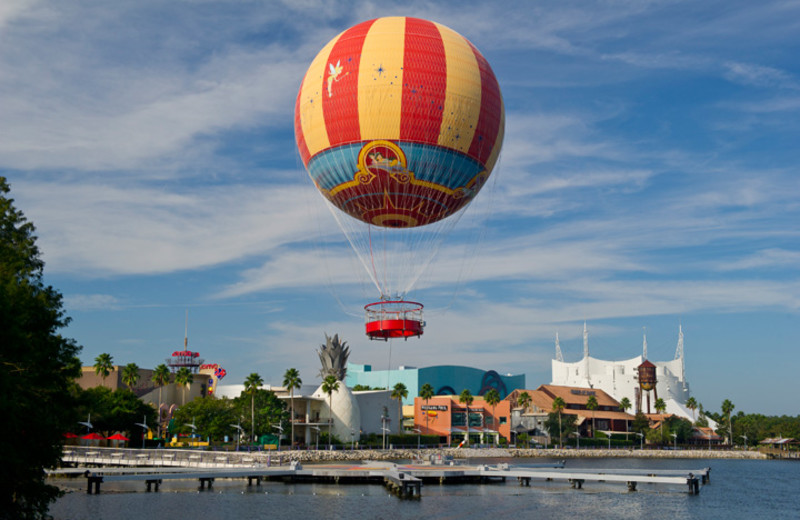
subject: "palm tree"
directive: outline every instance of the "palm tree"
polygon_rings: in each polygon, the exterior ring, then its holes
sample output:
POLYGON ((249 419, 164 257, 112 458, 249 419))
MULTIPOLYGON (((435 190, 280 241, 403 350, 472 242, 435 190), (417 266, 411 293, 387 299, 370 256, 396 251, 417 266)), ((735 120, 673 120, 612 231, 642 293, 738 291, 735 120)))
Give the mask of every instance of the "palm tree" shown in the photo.
POLYGON ((621 401, 620 402, 620 408, 625 412, 632 407, 632 405, 630 401, 627 397, 623 397, 621 401))
POLYGON ((155 369, 152 375, 151 380, 159 389, 158 419, 158 436, 160 439, 161 417, 162 393, 162 387, 170 381, 170 373, 168 367, 164 364, 160 364, 155 369))
MULTIPOLYGON (((427 405, 430 399, 435 395, 435 391, 432 385, 425 383, 421 388, 419 394, 420 398, 424 400, 427 405)), ((429 417, 427 411, 425 412, 426 424, 426 434, 428 431, 428 423, 429 417)))
POLYGON ((185 398, 186 388, 190 386, 193 382, 193 374, 189 369, 185 367, 181 367, 177 372, 175 376, 175 383, 183 387, 182 394, 182 405, 185 405, 185 398))
POLYGON ((732 412, 735 407, 733 403, 729 399, 725 399, 721 406, 721 410, 725 419, 727 419, 729 428, 728 431, 728 443, 732 444, 733 435, 732 426, 732 412))
POLYGON ((299 371, 293 367, 286 370, 284 375, 283 384, 290 392, 291 422, 291 445, 293 450, 295 437, 294 432, 294 427, 295 419, 294 415, 293 398, 294 390, 300 388, 302 384, 302 381, 299 375, 299 371))
POLYGON ((408 395, 408 391, 406 386, 401 382, 399 382, 394 385, 390 398, 398 400, 399 404, 399 413, 400 419, 398 423, 398 434, 402 435, 403 431, 403 413, 402 409, 403 405, 403 401, 408 395))
POLYGON ((474 401, 474 397, 468 389, 464 389, 459 397, 459 402, 466 406, 466 428, 467 426, 466 435, 466 444, 469 448, 469 407, 474 401))
POLYGON ((563 447, 562 446, 562 427, 561 412, 565 409, 566 405, 565 401, 560 397, 556 397, 553 401, 552 408, 553 412, 557 413, 559 418, 559 448, 563 447))
POLYGON ((698 403, 694 397, 690 397, 686 402, 686 407, 692 411, 693 418, 693 422, 696 422, 696 418, 695 411, 696 411, 698 407, 698 403))
POLYGON ((531 405, 532 399, 529 393, 524 390, 517 398, 517 405, 523 409, 523 413, 531 405))
POLYGON ((107 353, 102 353, 95 358, 94 370, 96 374, 101 376, 103 381, 103 385, 105 385, 105 381, 106 379, 114 369, 113 364, 113 359, 111 355, 107 353))
POLYGON ((251 373, 244 382, 245 392, 249 393, 251 397, 251 441, 255 441, 255 436, 254 432, 255 428, 254 413, 254 398, 257 391, 263 383, 263 380, 258 373, 251 373))
POLYGON ((659 426, 661 437, 661 441, 663 445, 663 427, 664 419, 663 414, 666 409, 666 402, 661 398, 657 398, 654 405, 656 412, 662 415, 659 426))
POLYGON ((329 398, 329 433, 328 437, 329 445, 329 449, 331 448, 332 438, 332 394, 338 391, 340 383, 334 375, 330 374, 324 378, 321 388, 324 393, 328 394, 329 398))
POLYGON ((599 408, 598 402, 595 396, 591 395, 587 400, 586 404, 586 408, 592 412, 592 437, 595 437, 595 410, 599 408))
MULTIPOLYGON (((501 400, 499 392, 496 389, 492 388, 485 394, 484 398, 485 402, 492 407, 492 417, 495 421, 495 410, 496 406, 501 400)), ((494 426, 497 428, 498 424, 494 426)), ((497 440, 497 437, 494 438, 497 440)), ((498 434, 499 437, 499 431, 498 434)))
POLYGON ((125 384, 132 390, 133 388, 138 382, 140 378, 139 368, 137 364, 133 363, 129 363, 123 368, 122 377, 123 383, 125 384))

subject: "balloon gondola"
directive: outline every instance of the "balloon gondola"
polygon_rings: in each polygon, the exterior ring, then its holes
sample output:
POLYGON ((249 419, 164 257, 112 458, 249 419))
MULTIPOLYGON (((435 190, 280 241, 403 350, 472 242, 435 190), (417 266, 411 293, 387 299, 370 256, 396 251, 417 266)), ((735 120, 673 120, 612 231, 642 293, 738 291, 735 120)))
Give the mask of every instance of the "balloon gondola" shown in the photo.
POLYGON ((342 32, 327 44, 313 60, 301 84, 295 105, 295 134, 300 157, 309 174, 379 292, 379 299, 365 307, 367 337, 382 340, 422 336, 423 330, 422 305, 409 300, 408 295, 465 208, 485 184, 499 156, 504 130, 504 109, 499 84, 486 59, 467 39, 441 24, 416 18, 388 17, 363 22, 342 32))

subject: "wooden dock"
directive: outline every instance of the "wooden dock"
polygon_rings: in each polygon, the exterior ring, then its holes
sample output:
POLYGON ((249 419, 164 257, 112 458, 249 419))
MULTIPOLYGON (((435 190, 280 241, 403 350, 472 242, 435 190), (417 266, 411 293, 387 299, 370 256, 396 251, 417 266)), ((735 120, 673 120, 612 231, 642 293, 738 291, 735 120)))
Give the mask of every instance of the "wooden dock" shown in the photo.
POLYGON ((66 468, 52 471, 51 474, 80 475, 87 479, 87 494, 100 494, 101 482, 140 481, 144 483, 147 491, 158 491, 164 480, 197 480, 201 490, 211 489, 217 479, 247 479, 249 486, 260 485, 262 481, 349 483, 380 483, 402 498, 420 498, 423 484, 439 484, 466 483, 485 484, 516 479, 521 486, 530 486, 531 480, 568 482, 574 489, 582 489, 586 482, 624 483, 629 491, 636 491, 638 484, 661 484, 687 487, 689 494, 699 494, 700 484, 708 484, 710 477, 710 468, 689 470, 645 469, 606 469, 598 470, 565 468, 564 463, 540 464, 525 466, 513 466, 508 464, 488 465, 474 465, 458 464, 451 460, 448 464, 400 464, 378 461, 367 461, 357 464, 318 464, 303 466, 297 462, 282 466, 267 466, 262 464, 236 465, 220 462, 218 467, 203 468, 190 466, 180 467, 167 467, 156 465, 145 467, 134 456, 129 467, 122 466, 122 457, 114 457, 113 467, 100 467, 95 455, 89 453, 93 465, 99 466, 90 468, 66 468))

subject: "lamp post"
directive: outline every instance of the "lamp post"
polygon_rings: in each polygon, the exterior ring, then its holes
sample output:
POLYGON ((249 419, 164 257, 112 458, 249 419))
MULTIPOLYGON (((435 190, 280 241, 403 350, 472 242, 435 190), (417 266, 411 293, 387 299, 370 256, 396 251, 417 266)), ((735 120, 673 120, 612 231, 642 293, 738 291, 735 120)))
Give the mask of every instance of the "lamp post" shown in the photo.
POLYGON ((354 429, 351 429, 351 451, 354 451, 354 437, 355 433, 354 429))
POLYGON ((747 435, 741 435, 740 437, 744 439, 743 450, 746 450, 747 448, 747 435))
POLYGON ((634 432, 636 435, 640 437, 640 450, 643 450, 643 440, 644 434, 639 432, 634 432))
POLYGON ((239 451, 240 441, 241 436, 244 430, 243 429, 240 425, 241 424, 230 424, 229 426, 236 429, 237 431, 237 440, 236 449, 237 453, 239 451))
POLYGON ((673 446, 674 450, 677 450, 677 444, 676 446, 677 438, 677 434, 675 433, 671 433, 671 435, 673 438, 673 446))
POLYGON ((577 445, 576 449, 580 450, 580 433, 581 432, 577 431, 572 434, 576 436, 576 441, 577 445))
POLYGON ((278 438, 278 451, 281 451, 281 438, 283 434, 284 430, 282 426, 280 424, 276 425, 272 425, 272 426, 280 431, 280 434, 278 438))
POLYGON ((387 428, 383 427, 385 428, 382 428, 384 439, 384 444, 383 448, 384 450, 388 448, 388 444, 386 441, 386 435, 387 433, 391 433, 391 430, 387 428))
POLYGON ((146 432, 150 430, 146 423, 146 416, 144 416, 143 419, 143 423, 136 423, 134 424, 143 428, 142 439, 142 449, 146 448, 145 447, 145 440, 146 432))
POLYGON ((421 432, 419 429, 415 428, 412 430, 418 433, 418 441, 417 448, 418 452, 420 450, 420 446, 421 432))

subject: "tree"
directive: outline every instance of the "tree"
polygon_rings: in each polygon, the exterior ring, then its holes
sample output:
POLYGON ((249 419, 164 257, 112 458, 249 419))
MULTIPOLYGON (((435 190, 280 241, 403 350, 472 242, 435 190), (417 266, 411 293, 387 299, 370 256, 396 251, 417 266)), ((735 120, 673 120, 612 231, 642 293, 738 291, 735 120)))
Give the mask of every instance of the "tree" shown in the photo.
POLYGON ((595 437, 595 415, 594 413, 599 407, 598 401, 594 395, 590 395, 586 403, 586 408, 592 412, 592 437, 595 437))
POLYGON ((398 430, 398 434, 403 434, 403 401, 408 395, 408 391, 406 386, 401 382, 395 384, 391 393, 391 398, 397 400, 399 404, 399 413, 398 430))
POLYGON ((162 397, 162 387, 170 381, 170 373, 168 367, 164 364, 160 364, 155 369, 152 375, 151 380, 159 389, 158 418, 158 437, 161 438, 161 429, 162 419, 161 415, 162 397))
POLYGON ((459 402, 465 405, 466 409, 466 428, 467 426, 466 435, 466 444, 468 447, 470 443, 469 440, 469 406, 474 402, 474 397, 468 389, 464 389, 459 397, 459 402))
POLYGON ((666 409, 666 402, 661 398, 657 398, 654 405, 656 412, 662 415, 659 425, 661 432, 661 441, 663 444, 663 429, 664 419, 663 415, 666 409))
POLYGON ((258 373, 251 373, 244 382, 244 389, 251 397, 251 441, 255 441, 255 410, 254 412, 255 395, 256 391, 263 385, 263 380, 258 373))
POLYGON ((330 374, 324 378, 321 388, 323 392, 329 395, 329 432, 328 430, 329 450, 331 446, 330 445, 332 437, 332 394, 338 391, 339 387, 339 382, 334 375, 330 374))
POLYGON ((128 432, 129 436, 142 435, 142 428, 135 423, 141 423, 145 416, 148 423, 152 424, 155 417, 155 409, 140 399, 128 388, 120 388, 113 391, 103 385, 85 390, 77 389, 78 406, 76 416, 82 420, 90 413, 94 430, 109 435, 115 431, 128 432))
POLYGON ((122 380, 125 385, 132 390, 133 388, 138 382, 140 378, 139 368, 137 364, 133 363, 129 363, 123 368, 122 375, 122 380))
POLYGON ((519 407, 523 408, 523 413, 531 405, 532 399, 529 393, 525 391, 522 391, 517 398, 517 403, 519 407))
MULTIPOLYGON (((435 395, 435 391, 432 385, 425 383, 420 389, 419 396, 425 401, 426 405, 428 404, 430 399, 435 395)), ((429 431, 429 416, 426 409, 425 413, 426 423, 426 433, 430 432, 429 431)))
POLYGON ((182 405, 185 405, 185 398, 186 388, 190 386, 193 382, 193 374, 189 369, 185 367, 181 367, 177 372, 175 376, 175 383, 183 387, 182 396, 182 405))
POLYGON ((57 332, 70 322, 63 309, 62 295, 55 289, 43 283, 43 263, 36 243, 35 228, 13 204, 5 178, 0 176, 0 346, 0 414, 5 422, 0 434, 0 455, 6 476, 0 489, 3 517, 27 520, 45 518, 49 506, 60 494, 59 489, 46 483, 44 469, 57 467, 62 453, 62 434, 75 426, 77 401, 74 380, 82 373, 77 356, 82 347, 57 332))
POLYGON ((566 404, 562 397, 556 397, 553 401, 552 407, 552 411, 558 414, 559 424, 559 447, 562 447, 563 439, 563 434, 561 426, 562 420, 562 411, 566 408, 566 404))
POLYGON ((102 353, 95 358, 94 370, 96 374, 101 376, 104 386, 106 379, 110 374, 113 370, 113 359, 111 355, 107 353, 102 353))
MULTIPOLYGON (((484 398, 485 402, 492 407, 492 416, 494 421, 495 415, 495 410, 496 406, 501 400, 499 392, 496 389, 492 388, 485 394, 484 398)), ((497 429, 497 425, 495 425, 495 429, 497 429)))
MULTIPOLYGON (((238 422, 239 415, 234 401, 228 399, 207 398, 209 399, 197 399, 190 402, 176 410, 173 416, 175 425, 185 433, 191 433, 189 427, 184 425, 192 423, 196 426, 196 433, 205 438, 220 440, 231 433, 230 425, 238 422)), ((244 406, 250 405, 248 401, 244 406)))
MULTIPOLYGON (((288 428, 287 422, 289 418, 288 408, 288 404, 276 396, 274 391, 258 388, 253 395, 245 389, 240 396, 234 399, 235 411, 235 417, 246 417, 248 412, 254 408, 254 415, 242 425, 244 430, 251 429, 251 424, 260 425, 279 425, 288 428)), ((269 434, 274 434, 271 430, 269 434)), ((234 422, 239 421, 236 418, 234 422)))
POLYGON ((620 402, 620 408, 625 412, 632 407, 632 405, 630 401, 627 397, 623 397, 621 401, 620 402))
POLYGON ((696 420, 695 412, 698 407, 698 403, 694 397, 691 397, 686 400, 685 406, 692 411, 693 418, 693 422, 697 421, 696 420))
POLYGON ((299 372, 296 368, 288 368, 284 374, 283 385, 290 391, 290 400, 291 410, 290 414, 291 428, 291 446, 293 450, 295 440, 294 427, 295 421, 293 401, 294 394, 294 390, 301 388, 302 382, 299 372))
POLYGON ((732 424, 732 412, 735 407, 733 403, 729 400, 725 399, 721 405, 721 409, 723 416, 723 418, 727 420, 728 426, 728 443, 732 444, 733 437, 732 424))

